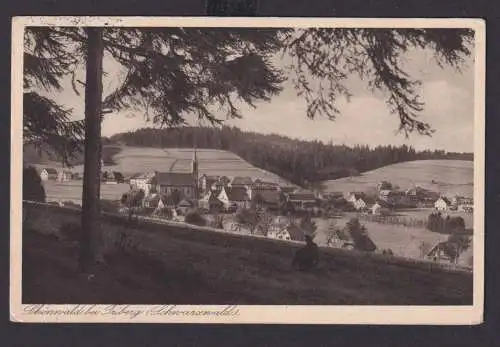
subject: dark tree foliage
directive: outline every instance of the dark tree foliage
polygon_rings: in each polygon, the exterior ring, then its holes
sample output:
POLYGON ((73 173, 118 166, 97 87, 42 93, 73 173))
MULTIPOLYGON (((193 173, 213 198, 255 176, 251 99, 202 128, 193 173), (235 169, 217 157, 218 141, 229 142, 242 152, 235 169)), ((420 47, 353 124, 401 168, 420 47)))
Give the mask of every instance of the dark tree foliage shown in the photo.
POLYGON ((81 150, 83 135, 83 121, 71 121, 71 111, 63 108, 50 99, 41 95, 38 91, 57 91, 61 89, 60 79, 74 71, 78 58, 76 52, 68 45, 68 41, 50 28, 38 28, 34 30, 27 27, 24 37, 24 44, 25 48, 24 57, 23 85, 24 89, 23 104, 23 138, 25 144, 32 144, 40 151, 48 149, 56 153, 59 158, 66 164, 81 150))
POLYGON ((42 181, 40 176, 35 168, 31 166, 25 166, 23 169, 23 200, 32 201, 45 202, 46 196, 42 181))
POLYGON ((313 28, 309 29, 287 32, 284 41, 285 51, 293 57, 291 69, 296 75, 293 81, 299 95, 304 97, 308 102, 307 116, 311 118, 320 115, 333 119, 340 114, 335 105, 337 99, 341 96, 350 97, 351 93, 345 86, 346 79, 354 74, 365 80, 372 91, 382 91, 391 112, 400 118, 399 130, 407 135, 415 130, 421 134, 429 135, 433 132, 431 125, 418 119, 424 104, 417 92, 421 82, 411 77, 405 70, 403 64, 403 57, 411 49, 429 49, 434 52, 436 61, 440 66, 447 65, 459 69, 465 57, 470 55, 474 36, 473 30, 467 29, 371 29, 347 28, 337 29, 313 28))
POLYGON ((434 151, 427 150, 418 152, 410 146, 379 146, 372 148, 365 146, 348 147, 343 145, 326 144, 318 141, 305 141, 292 139, 277 135, 265 135, 249 132, 244 132, 236 128, 223 126, 224 127, 182 127, 174 129, 140 129, 136 131, 112 135, 110 141, 131 146, 148 147, 192 147, 195 137, 198 148, 207 148, 229 150, 255 166, 274 173, 291 181, 296 184, 310 188, 315 188, 314 182, 351 176, 353 171, 364 172, 388 165, 400 162, 423 159, 459 159, 472 160, 472 154, 466 153, 451 153, 438 150, 434 151))
POLYGON ((431 231, 440 233, 453 234, 459 234, 464 233, 465 229, 465 222, 463 217, 459 216, 449 217, 451 216, 443 217, 440 212, 435 212, 428 215, 427 228, 431 231))
POLYGON ((192 211, 187 214, 185 218, 185 222, 191 224, 199 226, 204 226, 206 225, 206 221, 200 213, 196 211, 192 211))
POLYGON ((361 224, 357 218, 353 218, 346 223, 346 229, 350 234, 353 240, 355 249, 363 251, 372 252, 376 250, 376 246, 369 236, 365 226, 361 224))

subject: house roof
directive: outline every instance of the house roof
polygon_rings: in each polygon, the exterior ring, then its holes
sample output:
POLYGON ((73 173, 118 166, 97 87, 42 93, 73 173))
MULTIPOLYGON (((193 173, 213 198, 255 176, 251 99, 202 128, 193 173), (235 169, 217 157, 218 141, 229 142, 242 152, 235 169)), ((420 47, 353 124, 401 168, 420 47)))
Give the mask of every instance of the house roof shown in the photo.
POLYGON ((277 191, 273 190, 262 190, 264 191, 259 191, 258 194, 262 199, 264 202, 269 203, 278 203, 279 201, 279 194, 277 191))
POLYGON ((227 192, 228 197, 230 201, 246 201, 250 200, 247 193, 246 189, 243 187, 233 187, 231 188, 226 190, 227 192))
POLYGON ((153 179, 155 183, 160 185, 167 186, 190 186, 194 185, 193 178, 192 174, 188 173, 183 173, 161 172, 157 172, 153 179))
POLYGON ((235 176, 231 182, 231 185, 251 185, 254 183, 251 177, 242 177, 236 176, 236 178, 235 176))
POLYGON ((440 200, 444 201, 447 205, 451 204, 451 201, 446 197, 440 197, 436 202, 440 200))
POLYGON ((183 200, 179 202, 178 206, 181 207, 193 207, 193 204, 189 201, 185 199, 183 199, 183 200))
POLYGON ((291 186, 279 186, 280 190, 286 193, 291 193, 296 190, 296 188, 291 186))
POLYGON ((297 226, 293 224, 290 224, 286 226, 285 230, 289 233, 290 237, 291 240, 298 241, 305 241, 305 235, 304 231, 297 226))
POLYGON ((316 201, 316 198, 313 193, 309 192, 294 192, 289 195, 289 199, 292 200, 299 201, 316 201))
POLYGON ((139 178, 144 174, 142 173, 136 173, 127 178, 130 179, 134 179, 139 178))
POLYGON ((57 170, 53 168, 44 168, 45 171, 49 174, 53 174, 57 175, 57 170))

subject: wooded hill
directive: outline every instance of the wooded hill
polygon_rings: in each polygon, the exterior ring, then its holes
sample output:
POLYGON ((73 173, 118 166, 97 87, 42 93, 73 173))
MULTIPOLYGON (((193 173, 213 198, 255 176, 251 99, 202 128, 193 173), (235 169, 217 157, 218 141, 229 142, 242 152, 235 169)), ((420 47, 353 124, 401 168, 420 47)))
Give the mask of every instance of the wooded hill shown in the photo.
POLYGON ((309 186, 311 182, 333 179, 354 175, 388 165, 407 161, 429 159, 450 159, 473 160, 473 153, 451 153, 440 150, 430 151, 417 151, 411 147, 404 145, 399 147, 393 146, 379 146, 372 148, 365 146, 359 146, 349 147, 344 145, 326 144, 320 141, 305 141, 274 134, 266 135, 253 132, 247 132, 234 127, 222 126, 224 127, 185 127, 166 129, 158 129, 146 128, 131 132, 116 134, 109 139, 109 143, 141 147, 158 147, 162 148, 177 147, 192 147, 196 144, 197 148, 217 149, 231 151, 253 165, 276 174, 296 184, 303 186, 309 186))

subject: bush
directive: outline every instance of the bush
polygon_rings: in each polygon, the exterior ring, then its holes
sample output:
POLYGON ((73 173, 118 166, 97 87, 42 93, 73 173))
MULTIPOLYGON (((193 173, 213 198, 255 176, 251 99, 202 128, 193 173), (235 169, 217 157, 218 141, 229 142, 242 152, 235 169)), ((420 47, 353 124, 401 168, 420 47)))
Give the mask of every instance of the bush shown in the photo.
POLYGON ((43 186, 42 181, 40 176, 35 168, 31 166, 23 167, 23 200, 35 201, 40 202, 46 202, 46 194, 43 186))
POLYGON ((200 226, 204 226, 206 225, 206 221, 205 220, 201 215, 201 214, 195 211, 191 212, 189 212, 185 217, 185 221, 186 223, 195 225, 200 226))

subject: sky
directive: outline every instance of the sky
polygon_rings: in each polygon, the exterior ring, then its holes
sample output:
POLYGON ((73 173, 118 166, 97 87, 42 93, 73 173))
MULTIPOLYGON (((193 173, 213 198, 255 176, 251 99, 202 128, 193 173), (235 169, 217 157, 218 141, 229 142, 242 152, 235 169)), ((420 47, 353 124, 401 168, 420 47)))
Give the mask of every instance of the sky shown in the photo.
MULTIPOLYGON (((414 50, 408 52, 405 58, 405 64, 411 76, 422 81, 421 99, 426 103, 420 119, 429 123, 435 131, 432 137, 413 134, 408 138, 397 132, 399 121, 398 116, 390 113, 382 95, 374 94, 368 91, 364 82, 354 77, 349 82, 350 91, 353 95, 349 102, 344 99, 339 99, 337 104, 340 114, 334 121, 323 118, 307 119, 305 110, 307 106, 305 100, 298 97, 291 83, 287 81, 284 90, 269 102, 258 102, 255 109, 245 105, 241 106, 242 119, 227 120, 225 124, 260 133, 274 133, 307 140, 317 140, 352 146, 357 144, 373 146, 382 145, 409 145, 419 150, 428 149, 441 149, 460 152, 473 152, 474 118, 474 68, 472 58, 467 60, 460 73, 449 67, 440 68, 434 60, 431 51, 414 50)), ((117 133, 155 126, 144 119, 143 113, 131 110, 107 115, 102 126, 102 134, 107 137, 117 133)), ((61 92, 49 94, 58 103, 73 110, 74 119, 83 119, 84 102, 83 89, 78 96, 71 86, 71 78, 63 80, 63 88, 61 92)), ((106 74, 103 81, 105 95, 115 88, 124 75, 118 64, 106 56, 104 60, 104 70, 106 74)), ((84 80, 83 71, 78 71, 80 80, 84 80)), ((277 61, 278 65, 285 66, 286 61, 277 61)))

